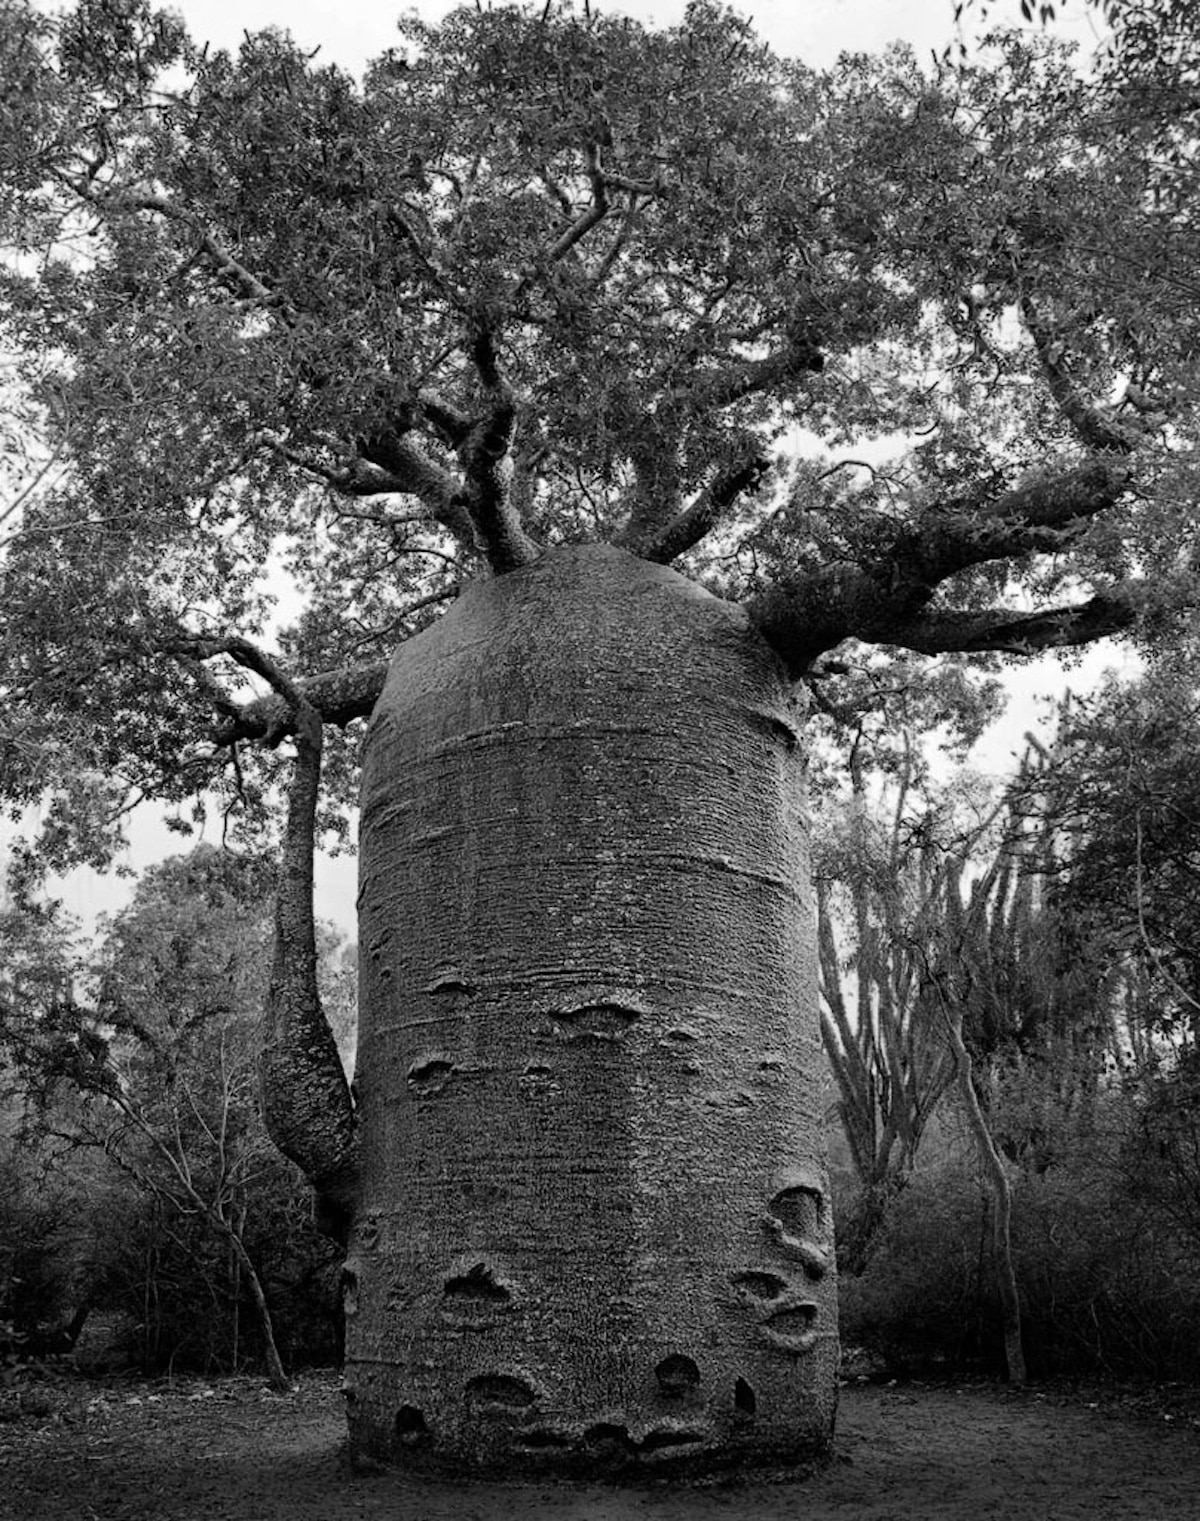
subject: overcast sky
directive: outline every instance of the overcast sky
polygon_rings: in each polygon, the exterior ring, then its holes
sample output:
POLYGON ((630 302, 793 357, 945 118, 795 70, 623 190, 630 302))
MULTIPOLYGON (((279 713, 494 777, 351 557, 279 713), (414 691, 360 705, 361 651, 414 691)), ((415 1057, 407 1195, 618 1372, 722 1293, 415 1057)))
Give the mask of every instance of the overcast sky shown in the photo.
MULTIPOLYGON (((953 0, 748 0, 733 7, 753 21, 760 36, 782 55, 796 57, 818 68, 832 63, 841 51, 876 51, 901 38, 926 57, 931 49, 940 52, 956 38, 953 0)), ((395 16, 409 8, 432 21, 451 9, 451 0, 421 0, 412 6, 382 0, 178 0, 169 6, 183 14, 195 39, 235 49, 243 33, 274 25, 284 26, 305 49, 320 48, 323 57, 355 71, 395 41, 395 16)), ((687 0, 592 0, 598 9, 628 15, 647 23, 670 25, 681 19, 687 0)), ((1082 0, 1063 0, 1055 30, 1090 47, 1096 39, 1095 11, 1082 0)), ((1019 0, 987 0, 992 21, 1021 26, 1019 0)), ((975 0, 967 40, 980 29, 975 0)))

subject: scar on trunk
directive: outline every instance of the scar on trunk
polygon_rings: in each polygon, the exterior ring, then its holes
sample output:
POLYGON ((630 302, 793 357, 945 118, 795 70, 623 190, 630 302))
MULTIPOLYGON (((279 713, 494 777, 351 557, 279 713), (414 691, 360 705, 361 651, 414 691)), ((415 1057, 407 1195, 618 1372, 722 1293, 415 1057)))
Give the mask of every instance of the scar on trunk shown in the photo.
POLYGON ((764 1327, 767 1338, 772 1344, 792 1353, 808 1352, 816 1344, 815 1327, 818 1314, 818 1306, 811 1302, 802 1302, 793 1306, 779 1310, 768 1318, 764 1327))
POLYGON ((464 1273, 449 1277, 444 1283, 443 1292, 445 1298, 453 1300, 499 1304, 509 1302, 512 1297, 511 1291, 498 1281, 493 1270, 483 1262, 475 1264, 464 1273))
POLYGON ((417 1060, 409 1067, 406 1077, 410 1090, 419 1097, 429 1097, 445 1088, 455 1069, 453 1063, 445 1053, 433 1053, 417 1060))
POLYGON ((829 1233, 824 1195, 821 1188, 811 1183, 802 1183, 784 1188, 775 1194, 768 1205, 765 1222, 781 1250, 800 1261, 809 1277, 815 1280, 825 1276, 831 1269, 831 1257, 827 1242, 829 1233))
POLYGON ((524 1379, 502 1374, 485 1374, 473 1378, 465 1385, 468 1399, 485 1406, 497 1407, 507 1410, 527 1408, 534 1403, 536 1396, 532 1387, 524 1379))
POLYGON ((771 1301, 780 1298, 788 1287, 787 1281, 776 1274, 763 1271, 750 1271, 731 1276, 730 1281, 733 1287, 752 1299, 759 1301, 771 1301))
POLYGON ((568 1039, 587 1039, 614 1040, 624 1035, 628 1028, 645 1012, 640 1008, 614 1001, 602 1001, 554 1011, 551 1017, 566 1031, 568 1039))

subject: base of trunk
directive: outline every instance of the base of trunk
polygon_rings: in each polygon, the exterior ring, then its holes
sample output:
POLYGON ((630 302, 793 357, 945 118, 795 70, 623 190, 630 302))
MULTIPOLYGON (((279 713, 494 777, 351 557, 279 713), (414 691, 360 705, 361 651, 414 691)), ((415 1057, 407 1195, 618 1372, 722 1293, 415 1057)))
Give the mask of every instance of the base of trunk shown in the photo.
POLYGON ((820 1420, 820 1427, 777 1442, 757 1443, 744 1428, 702 1432, 673 1423, 631 1427, 614 1419, 585 1425, 546 1426, 531 1419, 509 1422, 466 1456, 457 1445, 443 1449, 426 1427, 419 1409, 405 1405, 391 1424, 356 1418, 351 1407, 350 1432, 352 1450, 408 1472, 440 1478, 548 1477, 633 1483, 699 1481, 750 1470, 758 1477, 806 1478, 831 1458, 833 1410, 820 1420))

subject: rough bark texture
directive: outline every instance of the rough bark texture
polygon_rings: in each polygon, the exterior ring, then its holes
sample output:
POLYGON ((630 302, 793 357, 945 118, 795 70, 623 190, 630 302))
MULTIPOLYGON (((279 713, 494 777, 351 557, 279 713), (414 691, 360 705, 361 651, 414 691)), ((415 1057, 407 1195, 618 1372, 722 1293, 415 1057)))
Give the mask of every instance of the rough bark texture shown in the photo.
POLYGON ((592 1472, 814 1461, 829 1448, 836 1398, 835 1286, 824 1147, 802 755, 785 673, 740 609, 712 597, 678 575, 611 548, 566 549, 469 591, 439 623, 401 647, 373 721, 364 773, 360 855, 362 1189, 347 1276, 347 1375, 352 1441, 372 1453, 452 1470, 536 1467, 592 1472))
POLYGON ((322 748, 322 721, 314 708, 305 703, 296 710, 297 748, 277 889, 274 955, 264 1011, 261 1068, 262 1108, 267 1130, 279 1150, 302 1169, 316 1190, 321 1227, 344 1244, 347 1238, 357 1191, 357 1137, 352 1099, 335 1041, 320 1002, 313 902, 313 855, 322 748))

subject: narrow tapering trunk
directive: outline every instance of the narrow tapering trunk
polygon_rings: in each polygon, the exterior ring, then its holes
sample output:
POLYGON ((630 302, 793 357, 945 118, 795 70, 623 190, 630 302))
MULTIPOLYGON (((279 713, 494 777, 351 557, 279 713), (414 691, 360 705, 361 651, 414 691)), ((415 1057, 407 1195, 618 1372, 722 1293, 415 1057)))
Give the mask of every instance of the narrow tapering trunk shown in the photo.
POLYGON ((261 1078, 264 1119, 271 1137, 282 1152, 302 1169, 317 1192, 320 1224, 344 1244, 348 1234, 357 1188, 357 1141, 352 1100, 333 1034, 325 1017, 319 994, 313 899, 313 856, 322 749, 321 717, 304 702, 296 712, 296 752, 277 890, 274 954, 265 1007, 261 1078))
POLYGON ((470 590, 439 623, 401 648, 374 717, 366 751, 360 848, 360 1108, 363 1178, 347 1279, 347 1373, 352 1439, 367 1451, 455 1471, 543 1466, 578 1472, 814 1461, 829 1448, 836 1396, 836 1323, 801 745, 786 673, 741 612, 672 572, 610 548, 566 549, 470 590))
POLYGON ((1009 1382, 1019 1386, 1026 1382, 1026 1368, 1023 1345, 1021 1301, 1012 1250, 1012 1191, 1004 1160, 997 1147, 974 1085, 971 1056, 963 1040, 961 1015, 947 1014, 947 1028, 954 1057, 957 1086, 974 1139, 990 1197, 993 1268, 1001 1305, 1006 1374, 1009 1382))

